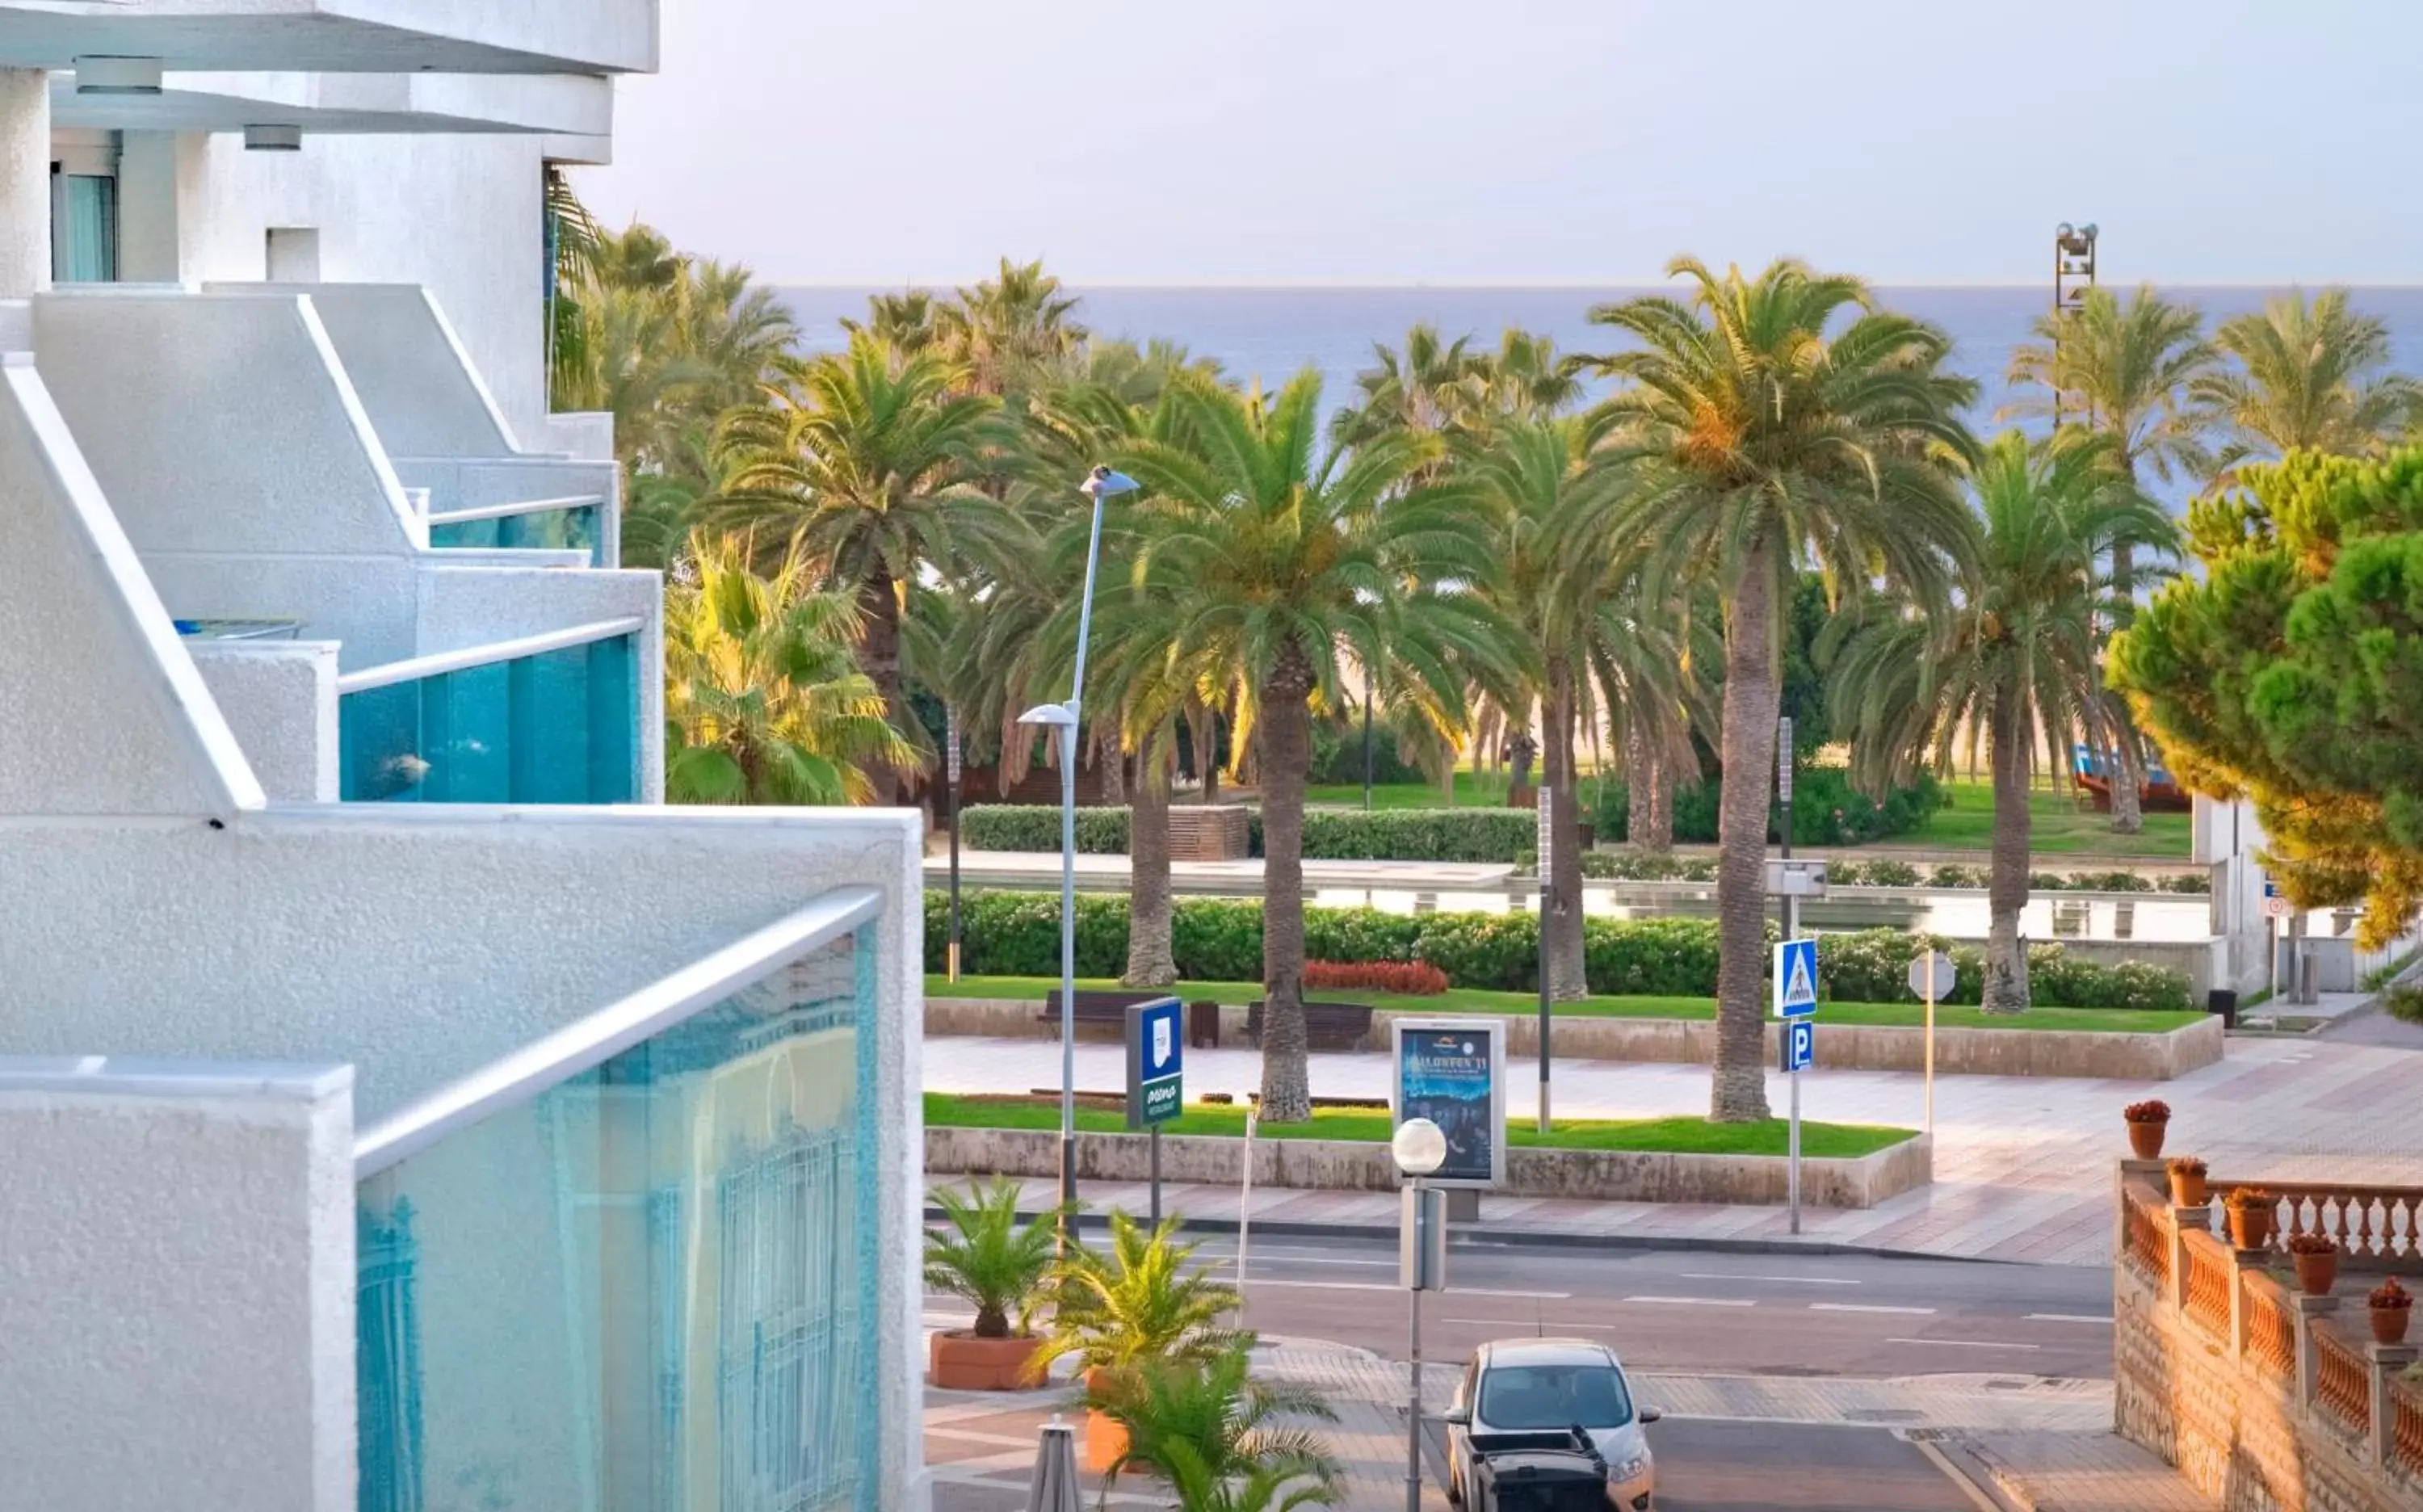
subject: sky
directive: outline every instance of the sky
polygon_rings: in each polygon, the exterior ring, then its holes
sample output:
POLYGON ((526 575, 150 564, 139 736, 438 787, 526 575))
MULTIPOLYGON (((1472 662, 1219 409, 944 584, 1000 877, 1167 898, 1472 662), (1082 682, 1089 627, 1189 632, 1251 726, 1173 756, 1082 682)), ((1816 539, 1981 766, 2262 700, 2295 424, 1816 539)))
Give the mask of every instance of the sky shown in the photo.
POLYGON ((2041 282, 2057 221, 2100 225, 2105 282, 2423 284, 2423 91, 2412 88, 2423 5, 2402 0, 664 0, 661 73, 619 82, 614 166, 579 173, 579 192, 611 226, 644 217, 687 250, 744 263, 775 284, 951 284, 987 273, 999 256, 1041 257, 1072 284, 1618 284, 1652 281, 1675 253, 1753 265, 1786 252, 1885 284, 2041 282))

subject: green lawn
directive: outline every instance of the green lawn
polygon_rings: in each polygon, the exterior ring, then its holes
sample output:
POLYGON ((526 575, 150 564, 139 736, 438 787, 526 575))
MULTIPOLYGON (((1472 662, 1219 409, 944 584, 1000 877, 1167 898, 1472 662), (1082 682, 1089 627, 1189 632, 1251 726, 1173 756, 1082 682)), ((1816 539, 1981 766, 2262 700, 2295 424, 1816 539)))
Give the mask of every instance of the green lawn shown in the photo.
MULTIPOLYGON (((2108 815, 2082 807, 2069 794, 2030 789, 2031 851, 2037 856, 2097 856, 2188 858, 2192 855, 2191 814, 2146 812, 2142 834, 2132 836, 2113 833, 2108 815)), ((1933 814, 1916 830, 1879 844, 1881 848, 1907 847, 1990 851, 1993 806, 1989 783, 1956 779, 1942 785, 1951 805, 1933 814)))
MULTIPOLYGON (((1635 1120, 1558 1120, 1546 1138, 1527 1122, 1509 1121, 1509 1144, 1573 1149, 1782 1155, 1787 1153, 1786 1122, 1777 1119, 1745 1124, 1718 1124, 1694 1117, 1635 1120)), ((1059 1127, 1059 1104, 1051 1098, 958 1095, 930 1092, 924 1094, 925 1122, 933 1126, 1046 1130, 1059 1127)), ((1390 1112, 1384 1109, 1317 1108, 1309 1123, 1258 1126, 1258 1138, 1275 1139, 1323 1139, 1383 1143, 1394 1133, 1390 1112)), ((1915 1130, 1878 1126, 1802 1122, 1802 1153, 1816 1157, 1859 1157, 1913 1137, 1915 1130)), ((1165 1134, 1242 1138, 1246 1109, 1243 1106, 1195 1103, 1178 1119, 1161 1126, 1165 1134)), ((1127 1133, 1123 1111, 1081 1104, 1075 1116, 1080 1132, 1127 1133)))
MULTIPOLYGON (((2197 1011, 2152 1011, 2114 1009, 2038 1008, 2015 1017, 1985 1015, 1977 1007, 1944 1006, 1936 1010, 1938 1027, 2110 1032, 2165 1032, 2205 1017, 2197 1011)), ((1322 994, 1397 1012, 1536 1014, 1538 1001, 1533 995, 1452 988, 1437 996, 1417 996, 1336 990, 1322 994)), ((1713 1020, 1716 1001, 1710 997, 1599 995, 1556 1006, 1556 1013, 1576 1016, 1713 1020)), ((1042 1000, 1058 983, 1053 979, 965 976, 956 985, 938 974, 925 979, 928 996, 1042 1000)), ((1820 1007, 1821 1023, 1917 1027, 1924 1022, 1923 1005, 1827 1002, 1820 1007)), ((1186 1000, 1244 1004, 1263 995, 1259 983, 1182 981, 1170 991, 1186 1000)), ((1080 990, 1118 990, 1120 984, 1107 979, 1080 979, 1080 990)))
MULTIPOLYGON (((1456 773, 1452 805, 1443 788, 1422 782, 1375 783, 1371 800, 1375 809, 1412 809, 1454 806, 1503 806, 1508 787, 1506 772, 1481 773, 1464 769, 1456 773)), ((1363 788, 1359 782, 1344 785, 1314 785, 1307 788, 1307 802, 1314 804, 1359 808, 1363 801, 1363 788)))

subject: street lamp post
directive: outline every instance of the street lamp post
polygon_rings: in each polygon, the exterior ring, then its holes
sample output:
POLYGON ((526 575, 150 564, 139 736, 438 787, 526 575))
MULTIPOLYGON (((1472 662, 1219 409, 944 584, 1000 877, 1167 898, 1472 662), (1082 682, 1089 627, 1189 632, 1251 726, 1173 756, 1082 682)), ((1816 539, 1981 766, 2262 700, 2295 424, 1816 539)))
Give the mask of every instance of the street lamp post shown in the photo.
POLYGON ((1075 779, 1083 683, 1105 499, 1136 490, 1138 483, 1103 466, 1097 466, 1079 489, 1091 499, 1092 514, 1070 694, 1065 704, 1037 706, 1020 716, 1020 724, 1055 728, 1059 731, 1062 783, 1061 1037, 1062 1046, 1060 1196, 1064 1214, 1072 1210, 1076 1198, 1073 1082, 1075 779))
POLYGON ((959 980, 961 947, 959 794, 962 766, 961 744, 956 704, 945 705, 946 725, 946 799, 950 837, 947 967, 948 980, 954 983, 959 980))
POLYGON ((1431 1120, 1416 1118, 1402 1123, 1391 1139, 1391 1154, 1401 1172, 1410 1180, 1404 1193, 1401 1245, 1401 1280, 1409 1291, 1409 1394, 1406 1488, 1406 1512, 1421 1512, 1422 1486, 1420 1445, 1422 1428, 1420 1330, 1421 1293, 1444 1287, 1444 1194, 1428 1189, 1424 1180, 1442 1167, 1449 1149, 1443 1132, 1431 1120))

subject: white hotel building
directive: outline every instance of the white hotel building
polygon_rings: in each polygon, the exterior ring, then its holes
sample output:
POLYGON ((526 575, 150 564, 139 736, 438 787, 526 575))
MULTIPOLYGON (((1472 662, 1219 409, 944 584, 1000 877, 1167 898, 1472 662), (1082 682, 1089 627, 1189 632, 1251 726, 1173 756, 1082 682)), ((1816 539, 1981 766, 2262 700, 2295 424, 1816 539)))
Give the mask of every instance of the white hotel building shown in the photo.
POLYGON ((606 417, 549 415, 545 382, 545 167, 606 157, 615 74, 656 66, 655 0, 0 0, 0 1507, 14 1512, 613 1512, 887 1509, 917 1505, 919 833, 912 811, 703 811, 661 807, 660 582, 616 566, 618 488, 606 417))

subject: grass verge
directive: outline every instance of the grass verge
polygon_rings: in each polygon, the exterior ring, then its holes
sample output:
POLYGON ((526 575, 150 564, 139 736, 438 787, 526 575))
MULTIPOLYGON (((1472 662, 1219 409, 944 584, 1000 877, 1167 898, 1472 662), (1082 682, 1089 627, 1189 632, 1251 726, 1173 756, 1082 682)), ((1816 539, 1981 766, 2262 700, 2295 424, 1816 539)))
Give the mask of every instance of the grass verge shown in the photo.
MULTIPOLYGON (((1945 1005, 1937 1008, 1938 1027, 2144 1033, 2168 1032, 2207 1016, 2194 1011, 2162 1011, 2117 1009, 2036 1008, 2019 1015, 1987 1015, 1976 1007, 1945 1005)), ((1433 996, 1415 996, 1338 989, 1320 992, 1319 996, 1403 1012, 1537 1014, 1537 999, 1533 995, 1457 988, 1433 996)), ((1555 1006, 1557 1014, 1576 1017, 1622 1017, 1710 1021, 1716 1017, 1716 1000, 1707 997, 1598 995, 1555 1006)), ((927 996, 1042 1000, 1058 981, 1040 978, 964 976, 956 985, 938 974, 926 980, 927 996)), ((1924 1008, 1917 1003, 1823 1003, 1818 1012, 1821 1023, 1915 1027, 1924 1024, 1924 1008)), ((1259 983, 1182 981, 1169 991, 1185 1000, 1244 1004, 1263 995, 1259 983)), ((1080 979, 1080 990, 1119 990, 1119 983, 1107 979, 1080 979)))
MULTIPOLYGON (((2191 814, 2182 812, 2146 812, 2142 834, 2130 836, 2114 833, 2108 814, 2082 807, 2069 793, 2030 789, 2030 851, 2036 856, 2097 856, 2188 859, 2192 853, 2191 814)), ((1993 802, 1990 783, 1955 780, 1942 785, 1950 805, 1929 815, 1918 828, 1866 849, 1900 847, 1991 851, 1993 802)))
MULTIPOLYGON (((1509 1121, 1510 1146, 1637 1152, 1782 1155, 1786 1153, 1787 1124, 1781 1118, 1743 1124, 1719 1124, 1693 1117, 1635 1120, 1559 1120, 1544 1138, 1528 1122, 1509 1121)), ((925 1121, 930 1126, 1041 1130, 1057 1130, 1060 1115, 1056 1100, 1034 1097, 965 1095, 928 1092, 924 1095, 925 1121)), ((1386 1143, 1394 1129, 1387 1110, 1320 1108, 1307 1123, 1258 1126, 1258 1138, 1386 1143)), ((1853 1159, 1913 1138, 1914 1129, 1802 1122, 1804 1155, 1853 1159)), ((1241 1106, 1195 1103, 1177 1120, 1162 1125, 1164 1134, 1238 1138, 1243 1136, 1245 1109, 1241 1106)), ((1081 1105, 1076 1115, 1080 1132, 1128 1133, 1121 1110, 1081 1105)))

